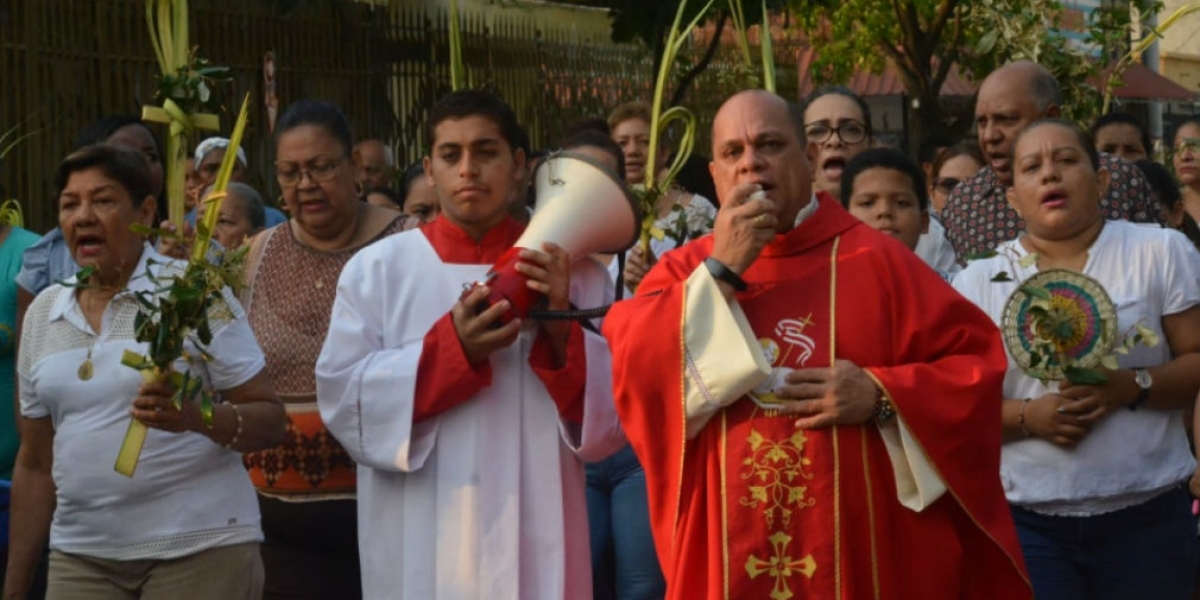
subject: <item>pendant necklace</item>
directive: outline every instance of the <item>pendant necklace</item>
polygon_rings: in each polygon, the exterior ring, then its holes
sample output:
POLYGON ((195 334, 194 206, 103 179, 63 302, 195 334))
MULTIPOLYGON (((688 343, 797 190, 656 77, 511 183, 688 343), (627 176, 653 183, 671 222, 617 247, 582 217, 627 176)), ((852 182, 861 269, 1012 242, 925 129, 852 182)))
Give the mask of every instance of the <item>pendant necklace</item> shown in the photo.
POLYGON ((92 353, 95 343, 94 338, 88 348, 87 356, 80 366, 77 372, 79 379, 83 381, 87 381, 91 379, 93 375, 94 369, 92 358, 92 353))
MULTIPOLYGON (((88 347, 86 357, 79 367, 77 373, 78 378, 83 381, 88 381, 93 377, 94 371, 94 364, 92 360, 93 350, 98 336, 94 335, 88 347)), ((81 291, 80 298, 82 300, 83 296, 81 291)), ((84 314, 86 319, 86 311, 84 314)))

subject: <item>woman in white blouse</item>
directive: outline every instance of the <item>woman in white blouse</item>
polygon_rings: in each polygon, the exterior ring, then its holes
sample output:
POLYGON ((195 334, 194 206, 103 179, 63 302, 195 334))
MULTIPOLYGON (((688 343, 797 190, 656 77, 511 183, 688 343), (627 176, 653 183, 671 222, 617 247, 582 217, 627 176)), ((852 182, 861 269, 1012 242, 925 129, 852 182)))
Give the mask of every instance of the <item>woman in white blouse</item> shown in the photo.
POLYGON ((155 197, 146 159, 136 152, 112 146, 88 146, 65 158, 57 176, 59 223, 76 264, 94 269, 87 278, 50 286, 35 299, 25 317, 18 362, 22 441, 14 473, 10 549, 4 598, 23 598, 48 539, 50 550, 48 598, 214 598, 249 600, 261 597, 263 573, 258 544, 262 539, 257 501, 240 453, 277 445, 284 436, 284 411, 263 371, 264 361, 240 307, 229 290, 223 292, 228 309, 210 313, 212 339, 206 348, 209 359, 175 363, 206 381, 223 399, 214 407, 212 424, 206 426, 194 401, 175 409, 169 384, 144 384, 138 371, 120 364, 124 351, 145 354, 148 345, 134 339, 139 292, 155 292, 154 276, 166 276, 175 268, 130 227, 154 223, 155 197), (136 472, 130 479, 114 471, 114 462, 131 417, 150 427, 136 472))
POLYGON ((1006 300, 1021 282, 1042 269, 1061 268, 1082 272, 1102 284, 1116 305, 1119 336, 1139 324, 1154 331, 1163 342, 1151 347, 1141 345, 1119 358, 1120 370, 1103 370, 1108 382, 1095 386, 1034 380, 1011 361, 1005 383, 1002 417, 1006 442, 1002 449, 1001 474, 1038 600, 1095 598, 1184 600, 1191 596, 1199 553, 1186 482, 1196 464, 1186 439, 1182 410, 1194 404, 1200 384, 1200 254, 1179 232, 1103 219, 1098 202, 1109 179, 1086 132, 1063 120, 1038 121, 1019 134, 1013 148, 1014 184, 1007 197, 1026 223, 1024 235, 999 247, 997 256, 970 264, 955 280, 955 287, 999 322, 1006 300))

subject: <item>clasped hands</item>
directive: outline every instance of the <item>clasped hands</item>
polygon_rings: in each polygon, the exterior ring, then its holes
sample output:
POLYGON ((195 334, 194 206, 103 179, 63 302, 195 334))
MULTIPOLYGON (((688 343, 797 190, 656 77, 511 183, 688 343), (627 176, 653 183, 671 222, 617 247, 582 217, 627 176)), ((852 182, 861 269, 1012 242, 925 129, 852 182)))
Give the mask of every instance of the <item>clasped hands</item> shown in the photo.
MULTIPOLYGON (((484 306, 489 290, 485 285, 477 286, 460 299, 451 309, 451 317, 466 358, 473 365, 482 363, 493 353, 514 344, 519 334, 521 321, 518 317, 500 326, 494 325, 511 306, 509 301, 503 300, 491 306, 484 306)), ((522 249, 519 254, 520 260, 516 265, 516 270, 527 277, 526 286, 546 297, 548 310, 569 310, 570 257, 566 250, 553 243, 545 243, 542 250, 522 249)), ((566 343, 570 333, 571 322, 566 320, 539 320, 539 328, 549 337, 557 356, 565 356, 566 343)))
POLYGON ((1099 385, 1077 385, 1065 380, 1059 383, 1059 390, 1030 400, 1024 407, 1024 427, 1030 434, 1065 448, 1073 448, 1089 434, 1091 429, 1113 411, 1130 404, 1136 396, 1136 386, 1133 373, 1128 370, 1103 370, 1109 381, 1099 385))

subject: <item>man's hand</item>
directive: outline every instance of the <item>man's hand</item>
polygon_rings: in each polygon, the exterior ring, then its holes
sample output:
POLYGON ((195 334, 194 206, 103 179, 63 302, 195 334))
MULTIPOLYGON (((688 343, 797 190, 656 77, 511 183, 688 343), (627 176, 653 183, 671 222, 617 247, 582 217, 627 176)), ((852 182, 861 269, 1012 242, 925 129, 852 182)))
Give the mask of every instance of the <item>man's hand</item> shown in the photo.
POLYGON ((761 190, 759 184, 745 183, 733 188, 731 195, 718 212, 713 231, 714 244, 711 256, 739 274, 744 273, 776 234, 777 220, 774 214, 774 203, 765 198, 751 199, 751 195, 761 190))
POLYGON ((149 427, 175 433, 199 430, 201 419, 199 408, 194 402, 184 401, 180 410, 176 408, 173 399, 175 388, 164 380, 159 382, 144 383, 139 387, 138 396, 134 398, 130 411, 131 416, 149 427))
POLYGON ((832 368, 811 368, 794 370, 785 376, 785 385, 776 391, 776 397, 787 400, 785 412, 803 417, 795 422, 796 428, 809 429, 864 423, 873 416, 878 395, 878 389, 873 379, 861 368, 851 361, 838 360, 832 368))
MULTIPOLYGON (((516 264, 516 270, 527 277, 527 287, 545 296, 547 300, 547 309, 557 311, 570 310, 569 290, 570 286, 570 256, 566 250, 555 244, 547 242, 543 244, 543 251, 528 249, 522 249, 519 256, 521 260, 516 264)), ((571 329, 571 320, 542 319, 538 321, 540 329, 549 337, 555 351, 556 361, 560 366, 565 363, 567 342, 571 329)))
POLYGON ((517 338, 521 324, 519 319, 514 319, 507 324, 495 328, 491 328, 511 306, 508 300, 503 300, 477 313, 490 291, 486 286, 477 286, 457 302, 451 309, 451 318, 469 364, 476 365, 486 360, 493 352, 510 346, 517 338))
MULTIPOLYGON (((1065 448, 1073 448, 1090 432, 1090 428, 1096 423, 1096 418, 1086 420, 1080 416, 1078 410, 1072 412, 1072 408, 1081 410, 1087 408, 1079 405, 1079 401, 1068 399, 1058 394, 1050 393, 1029 401, 1024 408, 1025 428, 1033 435, 1065 448)), ((1092 412, 1089 410, 1083 410, 1084 414, 1092 412)))
POLYGON ((656 262, 657 258, 651 250, 648 255, 643 253, 643 245, 639 242, 627 253, 623 275, 624 285, 631 290, 635 290, 644 278, 647 273, 656 262))

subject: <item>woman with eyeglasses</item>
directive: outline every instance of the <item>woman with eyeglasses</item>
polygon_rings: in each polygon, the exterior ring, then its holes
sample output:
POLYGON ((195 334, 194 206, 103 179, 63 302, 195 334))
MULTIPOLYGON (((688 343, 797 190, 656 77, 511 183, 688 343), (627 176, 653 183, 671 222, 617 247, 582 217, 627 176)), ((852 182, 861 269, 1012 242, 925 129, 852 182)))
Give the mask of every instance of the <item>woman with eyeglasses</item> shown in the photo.
POLYGON ((983 168, 984 162, 977 144, 970 142, 961 142, 944 149, 938 154, 931 169, 930 190, 930 197, 933 214, 937 215, 945 205, 952 191, 963 181, 974 175, 983 168))
POLYGON ((264 599, 352 599, 361 597, 357 540, 355 464, 322 423, 316 403, 315 365, 329 326, 338 278, 347 261, 365 246, 411 226, 416 221, 398 212, 359 201, 355 188, 356 176, 351 156, 353 140, 348 121, 335 105, 305 99, 292 106, 279 120, 276 131, 276 175, 290 219, 255 236, 250 242, 242 299, 252 327, 266 357, 266 370, 288 412, 288 434, 282 446, 248 455, 245 461, 258 492, 265 538, 262 551, 266 575, 264 599))
POLYGON ((926 263, 939 272, 952 276, 960 270, 953 247, 947 238, 938 214, 947 201, 951 192, 961 182, 977 173, 983 167, 983 158, 977 145, 965 141, 946 148, 939 152, 932 165, 929 186, 931 217, 927 231, 921 237, 915 251, 926 263))
POLYGON ((839 86, 819 87, 804 99, 803 117, 809 162, 814 172, 813 186, 815 191, 824 191, 838 198, 841 192, 841 178, 844 167, 854 157, 871 146, 871 121, 869 107, 863 99, 847 88, 839 86))
POLYGON ((1179 181, 1182 190, 1184 207, 1188 215, 1200 223, 1200 116, 1195 116, 1187 119, 1177 127, 1172 144, 1172 158, 1175 174, 1179 181))

